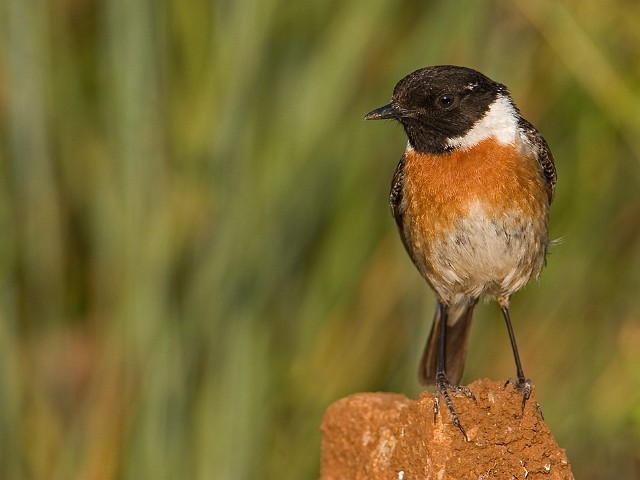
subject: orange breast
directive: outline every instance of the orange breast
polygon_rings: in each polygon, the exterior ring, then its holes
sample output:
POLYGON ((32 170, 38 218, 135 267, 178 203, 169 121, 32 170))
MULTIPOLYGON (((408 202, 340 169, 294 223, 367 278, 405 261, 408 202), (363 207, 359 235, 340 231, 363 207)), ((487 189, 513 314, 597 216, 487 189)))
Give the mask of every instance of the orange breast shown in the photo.
POLYGON ((533 277, 538 275, 543 265, 547 246, 547 222, 548 198, 537 161, 533 155, 521 157, 518 147, 497 144, 494 140, 486 140, 470 150, 437 155, 424 154, 409 150, 406 154, 403 194, 402 232, 408 249, 419 270, 445 303, 452 304, 467 298, 489 296, 506 298, 533 277))
POLYGON ((413 219, 411 223, 422 232, 415 232, 427 237, 436 236, 466 214, 470 203, 478 201, 487 213, 498 214, 505 211, 520 210, 524 217, 546 215, 546 195, 537 161, 533 155, 522 157, 515 146, 499 144, 490 138, 467 151, 455 151, 439 155, 425 154, 410 150, 406 152, 404 196, 406 203, 405 214, 413 219))

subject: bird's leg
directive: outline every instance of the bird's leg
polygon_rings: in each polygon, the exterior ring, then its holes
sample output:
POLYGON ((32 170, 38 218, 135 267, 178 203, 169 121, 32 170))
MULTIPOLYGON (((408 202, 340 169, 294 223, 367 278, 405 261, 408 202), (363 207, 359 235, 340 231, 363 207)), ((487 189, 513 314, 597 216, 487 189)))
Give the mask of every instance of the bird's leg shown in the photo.
POLYGON ((526 378, 524 374, 519 356, 518 350, 508 308, 509 301, 508 297, 500 297, 498 299, 506 324, 514 357, 516 368, 517 381, 510 379, 506 382, 505 386, 509 384, 513 385, 517 391, 521 392, 523 396, 522 401, 522 412, 524 412, 525 405, 530 396, 532 383, 531 380, 526 378))
POLYGON ((438 362, 435 383, 435 393, 433 410, 434 412, 434 423, 439 410, 439 397, 443 398, 451 416, 453 424, 461 431, 467 441, 468 439, 466 432, 462 425, 456 412, 451 398, 450 391, 453 395, 470 397, 475 401, 474 395, 468 388, 453 384, 447 379, 446 372, 446 338, 447 308, 445 304, 438 302, 438 307, 440 310, 440 325, 438 355, 438 362))

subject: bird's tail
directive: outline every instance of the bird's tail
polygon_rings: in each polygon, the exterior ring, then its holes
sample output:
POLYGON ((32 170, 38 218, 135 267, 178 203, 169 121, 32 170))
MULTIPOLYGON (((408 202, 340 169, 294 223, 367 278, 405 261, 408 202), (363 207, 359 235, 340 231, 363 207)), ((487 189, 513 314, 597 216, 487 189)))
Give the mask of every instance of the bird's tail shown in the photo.
POLYGON ((422 357, 419 367, 419 380, 422 385, 434 385, 438 366, 438 354, 440 333, 443 323, 441 318, 442 312, 446 312, 447 318, 445 336, 446 374, 449 381, 454 384, 458 384, 462 376, 465 364, 467 346, 474 308, 477 303, 477 298, 469 302, 449 307, 437 305, 432 326, 422 357))

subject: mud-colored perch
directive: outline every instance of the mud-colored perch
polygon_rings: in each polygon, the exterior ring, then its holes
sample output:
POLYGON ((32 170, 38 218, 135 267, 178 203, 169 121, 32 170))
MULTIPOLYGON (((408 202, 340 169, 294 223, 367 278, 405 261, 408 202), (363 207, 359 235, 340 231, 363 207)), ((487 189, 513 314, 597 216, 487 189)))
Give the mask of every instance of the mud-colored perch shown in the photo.
POLYGON ((432 394, 425 391, 416 402, 398 394, 384 393, 360 393, 338 400, 327 409, 322 425, 321 480, 364 479, 368 480, 461 479, 574 479, 565 451, 558 446, 536 408, 537 404, 533 393, 527 404, 523 415, 521 411, 521 395, 510 386, 487 380, 479 380, 468 386, 476 397, 476 401, 462 397, 454 397, 456 409, 469 438, 468 443, 461 432, 453 425, 447 408, 442 405, 434 423, 432 394))

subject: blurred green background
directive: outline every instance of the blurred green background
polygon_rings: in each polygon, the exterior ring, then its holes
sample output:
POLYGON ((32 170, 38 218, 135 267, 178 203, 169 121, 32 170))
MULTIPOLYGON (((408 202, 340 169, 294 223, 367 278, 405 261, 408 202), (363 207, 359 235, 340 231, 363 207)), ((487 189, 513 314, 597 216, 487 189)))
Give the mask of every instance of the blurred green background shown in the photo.
MULTIPOLYGON (((363 114, 389 100, 395 81, 419 67, 448 62, 472 67, 509 86, 520 109, 543 133, 555 154, 559 181, 551 216, 551 237, 564 239, 552 252, 540 282, 513 296, 512 313, 526 373, 532 377, 548 423, 580 479, 628 479, 640 477, 640 65, 640 3, 633 0, 520 0, 514 1, 320 0, 304 2, 277 0, 110 0, 4 0, 0 5, 0 479, 313 479, 319 476, 320 421, 327 405, 350 392, 385 390, 417 397, 416 367, 432 318, 433 296, 404 252, 386 203, 391 177, 406 141, 400 126, 362 122, 363 114)), ((514 374, 508 339, 498 308, 493 303, 478 308, 465 378, 505 379, 514 374)))

